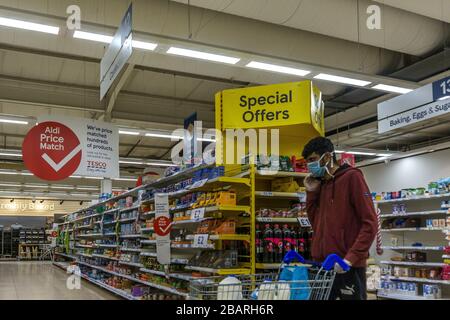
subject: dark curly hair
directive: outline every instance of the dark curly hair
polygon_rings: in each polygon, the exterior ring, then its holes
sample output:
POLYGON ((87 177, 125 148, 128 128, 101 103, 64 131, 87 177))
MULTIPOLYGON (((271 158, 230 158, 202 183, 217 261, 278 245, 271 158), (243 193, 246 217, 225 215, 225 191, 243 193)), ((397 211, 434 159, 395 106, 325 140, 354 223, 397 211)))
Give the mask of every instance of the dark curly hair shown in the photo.
MULTIPOLYGON (((329 139, 322 137, 316 137, 309 141, 304 148, 302 155, 304 159, 307 159, 311 154, 315 153, 321 156, 325 153, 329 152, 331 153, 335 151, 333 143, 329 139)), ((335 161, 336 161, 336 157, 334 153, 333 156, 335 161)))

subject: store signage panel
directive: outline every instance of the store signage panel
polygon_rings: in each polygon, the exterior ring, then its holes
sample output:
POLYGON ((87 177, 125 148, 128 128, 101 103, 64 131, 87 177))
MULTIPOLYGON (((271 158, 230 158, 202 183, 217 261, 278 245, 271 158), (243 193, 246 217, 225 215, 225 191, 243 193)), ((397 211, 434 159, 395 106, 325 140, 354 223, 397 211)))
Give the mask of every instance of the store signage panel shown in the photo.
POLYGON ((396 129, 434 118, 439 116, 443 116, 450 113, 450 97, 444 100, 433 102, 429 104, 413 109, 379 121, 378 126, 378 130, 380 134, 396 129))
POLYGON ((108 123, 80 118, 45 116, 38 118, 38 125, 32 128, 25 138, 23 145, 23 159, 26 166, 32 173, 43 180, 56 181, 65 179, 72 175, 91 176, 109 178, 119 178, 119 136, 117 127, 108 123))
POLYGON ((52 216, 55 214, 63 214, 73 212, 79 208, 79 202, 65 202, 62 204, 58 201, 53 201, 45 200, 42 204, 40 201, 24 200, 15 199, 13 203, 9 199, 0 199, 0 216, 52 216))
POLYGON ((309 80, 301 82, 289 83, 238 89, 226 90, 222 92, 222 96, 217 98, 221 99, 223 118, 223 128, 254 128, 286 126, 304 123, 311 123, 311 110, 312 106, 311 101, 313 93, 311 88, 312 84, 309 80))
POLYGON ((167 194, 155 194, 155 213, 154 230, 156 235, 156 239, 157 259, 160 264, 165 265, 170 264, 171 260, 171 246, 170 233, 172 225, 171 219, 169 211, 169 202, 167 194))
POLYGON ((131 4, 124 17, 119 28, 116 33, 101 62, 100 71, 100 99, 102 100, 106 95, 115 80, 122 70, 132 54, 132 22, 133 18, 132 9, 132 4, 131 4))
POLYGON ((399 96, 379 104, 378 105, 378 132, 381 134, 399 128, 420 122, 446 114, 448 111, 448 96, 450 99, 450 76, 424 86, 413 91, 399 96))

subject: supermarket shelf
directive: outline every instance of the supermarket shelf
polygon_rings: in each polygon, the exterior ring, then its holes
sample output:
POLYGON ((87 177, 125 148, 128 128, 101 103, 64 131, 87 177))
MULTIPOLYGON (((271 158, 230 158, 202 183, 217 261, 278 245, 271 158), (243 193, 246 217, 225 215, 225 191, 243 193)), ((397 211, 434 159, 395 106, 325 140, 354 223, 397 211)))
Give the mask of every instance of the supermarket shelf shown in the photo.
POLYGON ((137 219, 137 217, 133 217, 135 218, 129 218, 118 220, 119 224, 120 223, 135 222, 137 219))
MULTIPOLYGON (((250 241, 250 235, 232 234, 220 234, 218 235, 210 235, 209 238, 211 240, 220 240, 239 241, 250 241)), ((187 235, 186 238, 186 240, 194 240, 194 235, 187 235)))
POLYGON ((413 282, 428 283, 439 284, 446 285, 450 285, 450 280, 438 280, 421 278, 409 277, 398 277, 382 275, 381 278, 384 279, 388 278, 386 279, 401 281, 413 282))
POLYGON ((141 251, 140 255, 142 256, 151 257, 157 257, 157 253, 155 252, 149 252, 141 251))
POLYGON ((384 293, 378 292, 377 297, 385 299, 402 300, 447 300, 445 299, 437 299, 427 298, 423 296, 417 296, 398 294, 388 293, 384 293))
POLYGON ((395 218, 400 217, 419 216, 435 215, 440 214, 449 214, 448 211, 449 210, 432 210, 430 211, 414 212, 410 212, 395 214, 381 214, 380 217, 383 218, 395 218))
POLYGON ((432 195, 428 195, 418 196, 406 198, 395 199, 387 200, 383 200, 373 201, 376 203, 380 204, 384 203, 399 202, 409 201, 418 200, 425 200, 434 199, 445 198, 450 197, 450 193, 445 193, 447 194, 432 195))
POLYGON ((115 244, 95 244, 95 247, 98 248, 115 248, 118 246, 115 244))
POLYGON ((201 247, 195 247, 191 244, 173 244, 172 243, 171 248, 176 249, 187 249, 194 250, 201 249, 199 250, 215 249, 215 245, 213 244, 209 244, 204 246, 200 248, 201 247))
POLYGON ((56 255, 61 256, 71 259, 75 260, 77 258, 73 256, 68 254, 56 252, 53 253, 56 255))
POLYGON ((250 274, 250 269, 243 268, 231 269, 217 269, 204 267, 192 266, 186 266, 185 269, 190 270, 220 275, 235 275, 250 274))
POLYGON ((136 277, 133 281, 152 287, 156 289, 162 290, 170 293, 185 297, 189 296, 188 295, 187 293, 179 291, 175 289, 168 286, 161 285, 154 283, 146 281, 140 280, 142 279, 136 279, 136 277))
POLYGON ((200 223, 204 221, 214 219, 211 217, 205 217, 205 218, 190 220, 180 220, 174 221, 172 222, 172 226, 180 225, 191 224, 200 223))
POLYGON ((91 225, 82 225, 84 226, 75 227, 71 230, 68 230, 69 232, 75 230, 91 229, 94 227, 91 225))
POLYGON ((257 216, 256 221, 263 223, 298 223, 298 218, 291 218, 273 217, 258 217, 257 216))
POLYGON ((103 212, 104 216, 106 214, 109 214, 117 212, 117 211, 121 209, 118 208, 113 208, 115 209, 111 209, 103 212))
POLYGON ((257 170, 256 173, 257 176, 263 178, 276 178, 287 177, 302 178, 306 177, 309 173, 295 172, 273 171, 267 170, 257 170))
POLYGON ((143 244, 156 244, 156 240, 141 240, 140 243, 143 244))
POLYGON ((128 239, 129 238, 140 238, 144 237, 143 235, 139 234, 131 234, 129 235, 119 235, 120 238, 128 239))
POLYGON ((75 254, 75 255, 79 256, 88 257, 86 258, 91 258, 94 256, 91 254, 87 254, 78 252, 76 253, 75 254))
POLYGON ((444 263, 426 262, 419 262, 399 261, 380 261, 380 264, 390 265, 409 266, 428 267, 442 267, 446 265, 444 263))
POLYGON ((151 211, 147 212, 141 213, 142 217, 153 216, 157 213, 154 211, 151 211))
POLYGON ((129 294, 124 291, 110 286, 102 282, 91 278, 86 275, 82 275, 82 278, 105 289, 119 296, 128 300, 140 300, 140 299, 129 294))
POLYGON ((446 228, 438 227, 420 227, 416 228, 401 228, 385 229, 381 229, 381 232, 402 232, 413 231, 411 232, 418 231, 442 231, 446 228))
POLYGON ((140 229, 142 233, 143 232, 150 232, 154 231, 154 228, 152 227, 148 228, 142 228, 140 229))
POLYGON ((127 265, 135 267, 139 267, 140 268, 144 266, 140 263, 137 263, 124 261, 118 260, 119 264, 127 265))
POLYGON ((295 199, 297 200, 301 198, 304 199, 306 198, 306 193, 304 192, 292 193, 286 192, 282 192, 262 191, 255 191, 255 196, 262 198, 271 198, 290 199, 295 199))
POLYGON ((136 210, 140 208, 141 206, 141 204, 139 204, 126 208, 124 208, 120 209, 121 214, 123 212, 124 212, 136 210))
POLYGON ((442 258, 445 259, 450 259, 450 255, 443 255, 442 258))
POLYGON ((94 249, 95 247, 96 246, 90 245, 86 245, 76 244, 75 247, 84 248, 94 249))
POLYGON ((193 192, 197 192, 204 189, 209 189, 207 190, 216 189, 229 185, 238 184, 243 184, 250 187, 250 180, 247 178, 241 178, 231 177, 221 176, 223 177, 218 177, 207 181, 202 184, 200 180, 198 186, 194 183, 193 185, 186 188, 178 191, 172 192, 168 194, 169 198, 174 198, 181 197, 185 195, 193 192))
POLYGON ((115 224, 120 220, 112 220, 114 221, 103 222, 103 225, 108 225, 115 224))
POLYGON ((152 274, 160 276, 168 277, 181 280, 189 281, 195 278, 188 274, 184 274, 172 273, 166 274, 165 272, 161 271, 153 270, 151 269, 141 268, 140 271, 146 273, 152 274))
POLYGON ((69 263, 65 262, 59 262, 53 261, 52 264, 61 269, 65 271, 67 271, 67 269, 70 265, 69 263))
POLYGON ((139 252, 137 253, 141 252, 142 249, 134 248, 130 248, 120 247, 119 249, 120 251, 129 252, 139 252))
POLYGON ((109 260, 118 261, 119 259, 117 258, 105 255, 96 254, 92 254, 92 257, 95 257, 109 260))
MULTIPOLYGON (((220 212, 244 212, 250 214, 250 206, 210 206, 208 207, 204 207, 194 208, 196 209, 200 209, 205 208, 205 213, 220 212)), ((179 207, 170 209, 170 212, 173 213, 182 211, 186 211, 188 212, 194 210, 192 208, 184 206, 185 207, 179 207)))
POLYGON ((444 247, 432 246, 429 247, 425 246, 382 246, 382 249, 389 250, 408 250, 427 251, 443 251, 444 249, 444 247))
POLYGON ((264 269, 277 270, 279 269, 281 264, 279 263, 256 263, 256 269, 264 269))

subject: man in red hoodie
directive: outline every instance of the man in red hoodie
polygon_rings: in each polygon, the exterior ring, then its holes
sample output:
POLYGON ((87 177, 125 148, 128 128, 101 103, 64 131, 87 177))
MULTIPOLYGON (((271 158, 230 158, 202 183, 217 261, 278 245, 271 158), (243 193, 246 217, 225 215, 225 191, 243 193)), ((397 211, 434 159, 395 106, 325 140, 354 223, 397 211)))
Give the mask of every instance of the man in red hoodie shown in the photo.
POLYGON ((313 229, 312 256, 315 261, 323 261, 329 255, 334 253, 342 257, 351 268, 346 273, 339 265, 335 265, 336 276, 330 297, 333 300, 339 299, 346 300, 367 300, 366 285, 366 261, 369 256, 369 250, 375 238, 378 226, 376 214, 370 192, 361 171, 346 164, 339 166, 337 163, 333 143, 328 139, 319 137, 311 140, 304 148, 303 155, 307 162, 310 174, 304 181, 307 192, 307 212, 313 229))

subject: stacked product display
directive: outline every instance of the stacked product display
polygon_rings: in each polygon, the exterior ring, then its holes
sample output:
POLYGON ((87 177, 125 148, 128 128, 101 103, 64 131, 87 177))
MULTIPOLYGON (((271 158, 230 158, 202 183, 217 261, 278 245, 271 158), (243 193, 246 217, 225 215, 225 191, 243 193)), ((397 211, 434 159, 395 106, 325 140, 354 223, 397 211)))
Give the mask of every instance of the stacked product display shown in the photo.
POLYGON ((447 232, 449 219, 450 179, 446 178, 429 184, 427 188, 404 189, 396 192, 389 192, 373 195, 382 220, 383 249, 394 252, 390 256, 390 260, 381 261, 382 271, 380 286, 378 293, 378 297, 397 299, 445 299, 450 296, 449 263, 446 253, 450 252, 450 243, 441 234, 447 232))

